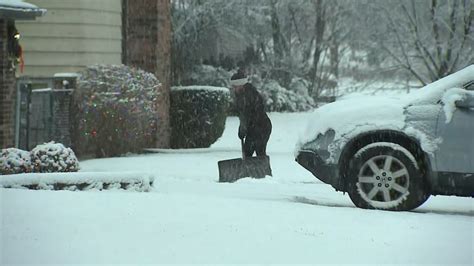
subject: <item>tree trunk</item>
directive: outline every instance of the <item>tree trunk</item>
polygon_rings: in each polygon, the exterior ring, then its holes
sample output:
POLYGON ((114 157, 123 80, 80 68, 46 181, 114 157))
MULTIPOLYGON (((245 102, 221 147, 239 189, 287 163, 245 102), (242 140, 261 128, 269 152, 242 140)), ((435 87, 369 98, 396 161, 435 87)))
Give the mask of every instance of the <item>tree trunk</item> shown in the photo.
POLYGON ((339 76, 339 44, 333 39, 330 50, 330 58, 331 72, 337 79, 339 76))
POLYGON ((160 91, 160 95, 157 100, 158 102, 158 111, 159 117, 157 130, 156 147, 163 148, 169 148, 170 146, 171 127, 170 122, 170 97, 171 75, 171 43, 172 39, 171 16, 171 11, 170 0, 157 0, 157 41, 156 58, 157 62, 156 75, 160 80, 162 84, 162 87, 160 91))
POLYGON ((323 51, 322 46, 323 48, 323 42, 325 27, 326 27, 325 14, 323 3, 323 0, 316 0, 315 5, 316 16, 315 33, 315 47, 313 57, 313 66, 311 70, 310 77, 312 84, 311 88, 313 92, 311 96, 317 97, 319 93, 317 89, 315 94, 314 92, 319 86, 319 81, 317 76, 320 58, 323 51))
POLYGON ((277 65, 279 65, 283 57, 283 47, 282 43, 281 34, 280 24, 276 8, 276 4, 277 4, 275 0, 271 0, 271 25, 272 29, 273 45, 273 49, 275 54, 276 60, 277 65))

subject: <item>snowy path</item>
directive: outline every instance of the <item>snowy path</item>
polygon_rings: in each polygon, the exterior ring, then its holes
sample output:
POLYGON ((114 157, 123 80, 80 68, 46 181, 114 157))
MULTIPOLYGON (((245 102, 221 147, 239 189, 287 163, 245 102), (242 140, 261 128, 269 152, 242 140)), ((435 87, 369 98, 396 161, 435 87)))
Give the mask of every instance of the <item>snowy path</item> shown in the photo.
POLYGON ((237 118, 229 118, 223 137, 209 149, 178 151, 80 162, 83 171, 146 171, 156 175, 156 189, 150 193, 138 193, 113 191, 99 192, 33 191, 0 189, 1 242, 0 264, 15 263, 157 263, 202 263, 206 264, 227 263, 311 263, 411 264, 474 265, 474 201, 470 198, 446 197, 433 197, 420 208, 412 212, 388 212, 356 209, 347 196, 334 191, 330 186, 323 184, 293 161, 293 149, 298 133, 303 127, 309 114, 271 114, 274 128, 269 147, 274 177, 261 180, 244 179, 232 184, 218 184, 217 161, 240 156, 239 141, 236 137, 238 122, 237 118))

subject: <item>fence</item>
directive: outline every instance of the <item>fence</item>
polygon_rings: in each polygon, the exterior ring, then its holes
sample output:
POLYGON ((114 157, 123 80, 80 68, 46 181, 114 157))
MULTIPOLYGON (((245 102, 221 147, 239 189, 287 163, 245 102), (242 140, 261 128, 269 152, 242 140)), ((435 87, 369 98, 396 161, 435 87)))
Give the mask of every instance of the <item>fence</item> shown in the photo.
POLYGON ((72 75, 56 75, 55 77, 47 78, 20 78, 17 82, 16 125, 16 146, 21 149, 30 150, 38 144, 53 141, 62 143, 68 146, 70 145, 70 132, 69 113, 72 88, 75 88, 75 79, 77 78, 72 75))

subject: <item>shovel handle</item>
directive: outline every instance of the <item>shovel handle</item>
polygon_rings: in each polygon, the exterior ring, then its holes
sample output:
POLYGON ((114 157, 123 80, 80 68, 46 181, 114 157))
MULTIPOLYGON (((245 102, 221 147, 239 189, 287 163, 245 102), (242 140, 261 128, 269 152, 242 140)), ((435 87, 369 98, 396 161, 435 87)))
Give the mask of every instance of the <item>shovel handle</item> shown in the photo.
POLYGON ((244 139, 241 139, 241 147, 242 155, 242 159, 245 159, 246 158, 244 150, 244 139))

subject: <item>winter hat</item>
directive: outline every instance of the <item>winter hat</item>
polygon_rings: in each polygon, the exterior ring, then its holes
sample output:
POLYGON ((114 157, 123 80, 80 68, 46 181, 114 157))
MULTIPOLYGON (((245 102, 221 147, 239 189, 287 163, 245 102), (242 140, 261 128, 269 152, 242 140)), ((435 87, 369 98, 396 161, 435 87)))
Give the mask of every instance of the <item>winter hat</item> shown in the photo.
POLYGON ((239 69, 231 78, 230 83, 231 86, 242 86, 248 83, 248 78, 245 74, 243 70, 239 69))

